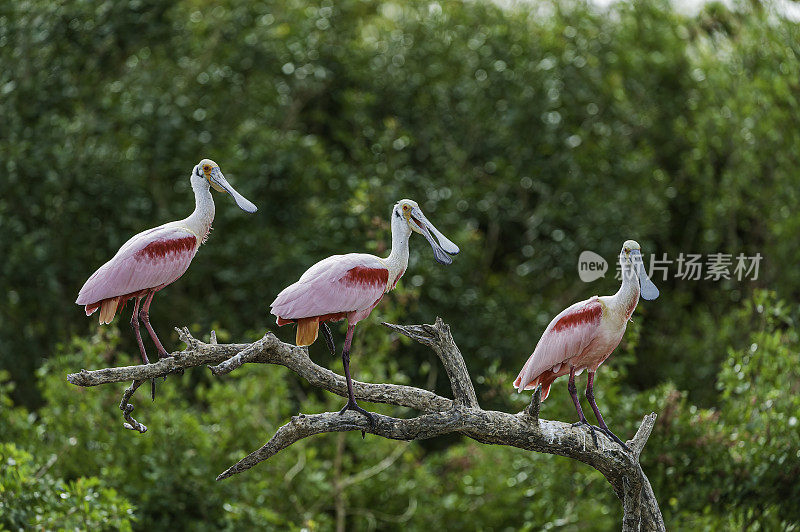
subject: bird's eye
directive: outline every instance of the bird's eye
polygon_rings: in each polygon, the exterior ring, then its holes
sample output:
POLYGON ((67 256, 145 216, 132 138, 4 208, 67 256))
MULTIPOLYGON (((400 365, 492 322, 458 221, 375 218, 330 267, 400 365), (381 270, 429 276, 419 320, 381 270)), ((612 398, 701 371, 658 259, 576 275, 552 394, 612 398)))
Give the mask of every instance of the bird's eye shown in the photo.
POLYGON ((624 251, 627 253, 631 252, 630 251, 630 248, 628 248, 626 247, 624 251))
POLYGON ((204 171, 208 172, 209 170, 210 172, 210 166, 206 165, 204 167, 204 171))
POLYGON ((408 211, 409 207, 408 205, 403 205, 403 209, 404 211, 408 211))

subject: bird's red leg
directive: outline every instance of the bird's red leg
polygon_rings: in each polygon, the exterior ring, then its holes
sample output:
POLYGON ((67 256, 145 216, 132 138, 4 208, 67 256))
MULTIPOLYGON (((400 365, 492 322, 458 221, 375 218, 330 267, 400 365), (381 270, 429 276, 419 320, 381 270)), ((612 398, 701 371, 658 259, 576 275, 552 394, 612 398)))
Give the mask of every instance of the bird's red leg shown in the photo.
POLYGON ((164 358, 169 356, 156 334, 149 321, 149 309, 155 293, 154 289, 147 294, 145 301, 139 314, 140 318, 144 324, 147 331, 154 343, 157 349, 160 358, 164 358))
POLYGON ((570 369, 570 372, 568 384, 568 389, 573 401, 579 417, 579 423, 581 424, 588 423, 582 411, 579 400, 577 394, 577 389, 575 383, 575 369, 573 365, 570 369))
POLYGON ((594 443, 597 448, 598 445, 597 438, 594 431, 594 427, 590 424, 588 422, 583 414, 577 394, 577 389, 574 381, 575 379, 575 367, 571 365, 568 385, 568 389, 577 411, 579 418, 579 422, 573 424, 572 426, 588 425, 594 443))
POLYGON ((140 328, 138 316, 139 311, 140 299, 138 296, 135 300, 133 311, 130 324, 135 334, 140 351, 142 359, 145 364, 149 364, 149 362, 144 345, 140 332, 140 328))
POLYGON ((594 372, 588 372, 588 377, 586 391, 586 397, 590 404, 594 412, 599 424, 601 428, 608 429, 608 428, 596 404, 595 399, 593 392, 593 388, 594 372))
MULTIPOLYGON (((134 331, 140 351, 144 363, 149 365, 149 362, 144 345, 140 332, 139 317, 139 307, 141 298, 136 296, 131 321, 131 326, 134 331)), ((155 379, 151 379, 151 396, 154 400, 155 390, 155 379)))
MULTIPOLYGON (((147 331, 155 345, 160 358, 164 358, 169 356, 156 334, 149 321, 149 309, 155 293, 155 290, 151 290, 147 295, 138 316, 144 324, 147 331)), ((151 397, 153 401, 155 397, 155 379, 153 379, 151 385, 151 397)), ((165 375, 164 380, 167 379, 165 375)))
POLYGON ((620 444, 626 451, 631 451, 607 426, 603 419, 595 400, 593 389, 594 372, 588 372, 588 376, 586 392, 586 396, 594 412, 599 424, 601 431, 603 432, 613 440, 620 444))
MULTIPOLYGON (((354 395, 352 381, 349 368, 349 354, 355 326, 348 324, 348 327, 344 344, 342 356, 344 370, 348 388, 348 403, 340 410, 339 415, 343 414, 348 410, 353 410, 359 412, 369 419, 370 427, 375 427, 375 419, 373 415, 357 405, 354 395)), ((364 433, 362 430, 362 438, 364 433)))

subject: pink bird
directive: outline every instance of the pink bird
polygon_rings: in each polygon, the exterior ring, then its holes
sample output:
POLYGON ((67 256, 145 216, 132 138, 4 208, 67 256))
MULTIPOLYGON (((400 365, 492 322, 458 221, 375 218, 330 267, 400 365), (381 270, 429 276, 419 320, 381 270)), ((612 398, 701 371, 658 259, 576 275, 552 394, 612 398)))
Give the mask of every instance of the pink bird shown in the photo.
MULTIPOLYGON (((87 317, 99 310, 99 324, 109 324, 117 312, 121 310, 129 299, 135 299, 131 322, 144 364, 149 362, 140 332, 140 319, 155 345, 160 357, 169 356, 149 322, 149 309, 155 293, 176 280, 185 272, 199 247, 208 237, 215 212, 215 208, 210 188, 231 195, 242 210, 252 213, 257 210, 256 206, 237 192, 227 181, 216 163, 208 159, 204 159, 193 169, 190 180, 195 197, 195 210, 190 216, 182 220, 171 222, 135 235, 122 246, 113 258, 98 269, 81 288, 76 304, 84 306, 87 317)), ((154 398, 155 384, 153 379, 151 392, 154 398)))
POLYGON ((320 323, 331 354, 336 355, 333 340, 326 322, 333 322, 347 319, 348 325, 342 356, 348 391, 348 402, 339 414, 352 409, 369 418, 370 425, 374 427, 374 416, 356 404, 349 367, 349 355, 355 324, 366 318, 386 293, 393 289, 407 268, 409 255, 409 239, 412 231, 424 235, 432 247, 435 258, 440 264, 452 264, 451 255, 459 253, 459 248, 434 227, 423 214, 416 202, 409 200, 400 200, 393 208, 391 219, 392 248, 388 257, 384 259, 370 254, 355 253, 331 256, 315 264, 304 273, 297 282, 284 289, 271 304, 271 313, 275 315, 279 326, 297 322, 296 346, 309 346, 317 339, 320 323))
POLYGON ((640 245, 631 239, 624 243, 620 256, 620 262, 622 270, 622 286, 614 296, 594 297, 574 304, 557 315, 546 328, 534 351, 525 364, 514 382, 514 386, 519 392, 541 386, 541 400, 547 399, 552 382, 560 376, 569 374, 568 388, 579 417, 579 422, 573 426, 588 424, 596 445, 595 427, 589 425, 582 411, 577 394, 574 380, 584 369, 588 370, 586 396, 597 418, 601 431, 627 449, 625 445, 606 425, 594 399, 593 388, 594 375, 598 368, 610 355, 621 341, 628 321, 636 308, 640 294, 645 300, 655 300, 660 293, 647 275, 643 264, 640 245))

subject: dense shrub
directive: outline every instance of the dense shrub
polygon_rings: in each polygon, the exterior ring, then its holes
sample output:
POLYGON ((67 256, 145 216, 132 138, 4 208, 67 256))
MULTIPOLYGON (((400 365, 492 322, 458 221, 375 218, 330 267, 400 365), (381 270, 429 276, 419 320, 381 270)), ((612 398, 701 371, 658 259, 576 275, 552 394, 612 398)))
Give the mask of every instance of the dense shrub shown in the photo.
MULTIPOLYGON (((597 394, 615 430, 631 432, 647 407, 665 413, 645 455, 668 522, 692 528, 788 526, 799 518, 786 501, 796 494, 796 337, 792 302, 800 291, 798 190, 800 42, 799 26, 767 6, 710 4, 694 15, 682 15, 660 0, 613 4, 603 9, 575 0, 501 6, 488 2, 330 2, 59 2, 27 0, 0 6, 0 147, 3 184, 0 206, 0 367, 11 374, 0 397, 2 449, 38 471, 56 455, 42 482, 64 485, 65 493, 96 494, 98 516, 116 504, 119 527, 131 519, 123 498, 135 507, 133 526, 330 528, 342 507, 355 528, 430 528, 437 514, 460 526, 605 529, 617 522, 618 505, 600 477, 577 463, 445 439, 406 446, 348 435, 325 437, 299 445, 235 482, 215 483, 212 478, 294 412, 338 408, 340 401, 310 388, 279 368, 255 368, 219 382, 199 371, 167 380, 155 405, 136 404, 152 430, 141 438, 120 428, 118 388, 77 390, 64 384, 64 372, 137 359, 135 343, 127 330, 100 329, 72 303, 83 281, 133 233, 185 215, 193 208, 187 174, 201 157, 213 157, 236 187, 261 208, 248 216, 218 195, 215 230, 185 276, 156 297, 151 316, 169 349, 178 348, 172 325, 190 325, 198 334, 215 327, 223 341, 254 339, 274 325, 266 310, 275 295, 320 257, 348 251, 388 252, 388 212, 396 200, 410 196, 463 251, 448 269, 434 263, 423 239, 414 237, 407 275, 356 333, 352 364, 359 378, 447 388, 434 356, 420 346, 391 339, 377 321, 431 322, 437 314, 448 321, 472 371, 483 407, 520 410, 524 402, 508 385, 552 316, 572 301, 617 290, 612 274, 588 286, 575 276, 579 252, 593 249, 612 262, 625 238, 635 238, 655 257, 719 253, 763 256, 757 280, 687 280, 655 276, 663 296, 639 307, 622 345, 600 373, 597 394), (387 467, 352 486, 345 480, 379 462, 387 467), (777 292, 777 298, 753 290, 766 287, 777 292)), ((572 405, 562 388, 544 405, 549 418, 572 419, 572 405)), ((323 346, 314 345, 311 356, 339 368, 323 346)))

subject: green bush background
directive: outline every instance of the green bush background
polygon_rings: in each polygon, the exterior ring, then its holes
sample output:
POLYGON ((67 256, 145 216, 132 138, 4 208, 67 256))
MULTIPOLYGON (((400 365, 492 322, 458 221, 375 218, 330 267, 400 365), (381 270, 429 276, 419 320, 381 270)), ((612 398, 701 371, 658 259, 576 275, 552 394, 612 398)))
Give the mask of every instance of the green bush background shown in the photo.
MULTIPOLYGON (((117 408, 121 387, 77 389, 64 383, 65 372, 138 360, 125 317, 102 329, 73 303, 82 282, 132 234, 191 212, 190 170, 203 157, 215 158, 231 182, 260 208, 252 217, 218 195, 215 230, 185 276, 155 297, 151 318, 169 349, 181 348, 171 326, 188 325, 200 336, 215 328, 222 341, 248 341, 275 327, 267 305, 311 264, 329 254, 351 251, 388 252, 390 205, 404 197, 416 199, 431 220, 463 249, 450 268, 438 266, 422 238, 413 238, 409 271, 356 333, 352 369, 361 380, 408 383, 450 393, 434 354, 388 335, 378 322, 423 323, 441 315, 450 324, 474 377, 482 407, 518 412, 526 402, 509 385, 553 315, 576 300, 617 290, 613 274, 588 285, 576 279, 577 256, 587 248, 613 261, 624 239, 636 238, 649 256, 724 253, 763 256, 757 280, 693 281, 655 277, 662 297, 640 306, 622 344, 598 376, 598 400, 615 432, 630 437, 643 414, 655 409, 660 419, 642 459, 670 528, 768 530, 800 527, 800 416, 797 321, 800 137, 800 27, 765 4, 705 5, 697 15, 680 14, 664 1, 619 2, 603 9, 572 0, 502 6, 479 2, 206 2, 55 2, 31 0, 0 5, 0 145, 3 191, 0 197, 0 440, 0 526, 232 529, 249 527, 327 529, 339 524, 351 529, 607 530, 619 526, 621 507, 601 475, 569 460, 447 438, 406 445, 353 434, 321 436, 303 442, 236 479, 216 484, 215 475, 261 443, 293 413, 337 409, 342 400, 314 389, 281 367, 249 368, 223 380, 198 370, 166 380, 154 405, 137 395, 137 414, 151 429, 144 437, 123 430, 117 408)), ((544 417, 571 421, 575 413, 561 382, 543 408, 544 417)), ((339 372, 341 363, 316 344, 311 357, 339 372)), ((375 405, 376 410, 401 416, 414 413, 375 405)), ((275 332, 288 342, 294 333, 285 327, 275 332)))

